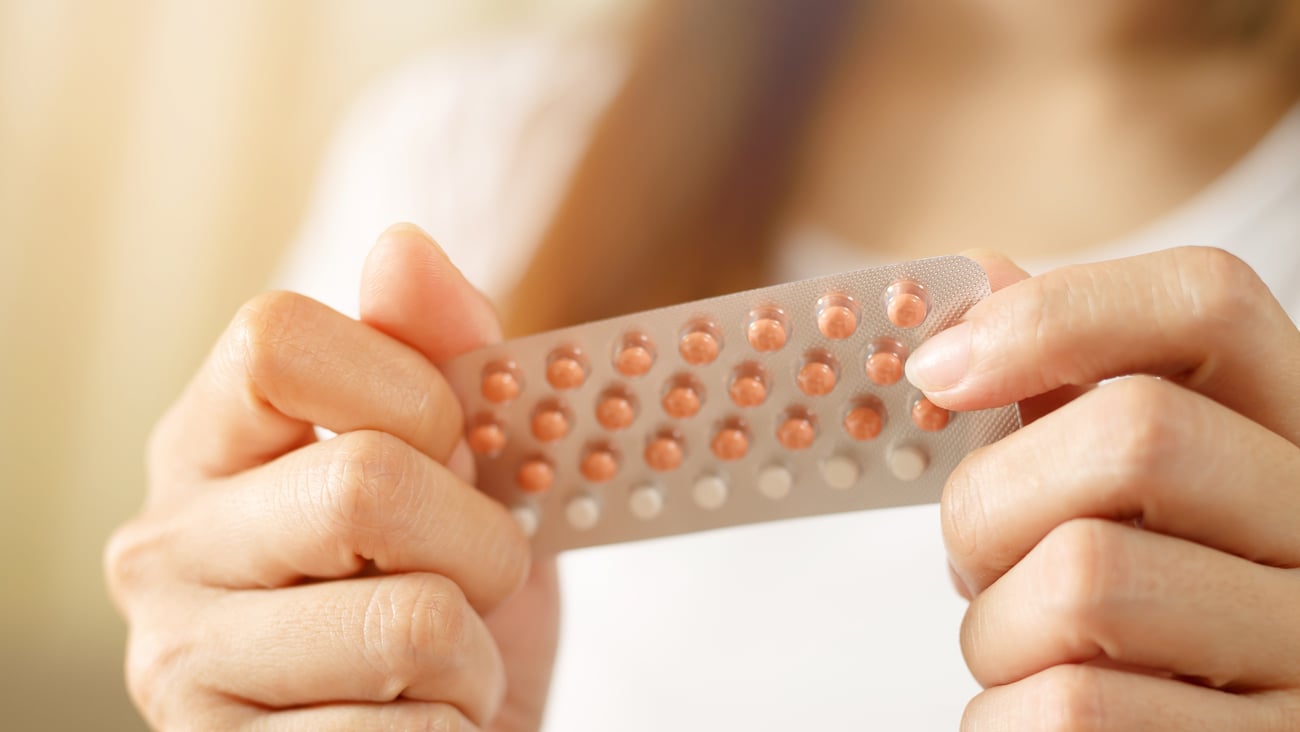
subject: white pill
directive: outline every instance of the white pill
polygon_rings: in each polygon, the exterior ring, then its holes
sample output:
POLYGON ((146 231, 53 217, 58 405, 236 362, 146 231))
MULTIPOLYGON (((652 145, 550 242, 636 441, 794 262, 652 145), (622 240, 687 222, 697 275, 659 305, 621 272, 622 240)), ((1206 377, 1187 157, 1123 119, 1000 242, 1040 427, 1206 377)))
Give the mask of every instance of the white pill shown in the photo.
POLYGON ((846 489, 852 486, 858 479, 860 472, 858 464, 850 457, 842 455, 836 455, 823 460, 820 465, 823 478, 828 485, 836 489, 846 489))
POLYGON ((531 537, 536 533, 539 525, 539 519, 537 511, 532 507, 525 505, 517 505, 511 509, 511 513, 514 519, 526 536, 531 537))
POLYGON ((887 461, 891 473, 900 480, 911 481, 919 478, 928 466, 928 457, 919 447, 909 445, 895 447, 888 452, 887 461))
POLYGON ((717 509, 725 503, 727 496, 727 485, 720 477, 713 475, 700 477, 693 486, 693 498, 698 507, 710 510, 717 509))
POLYGON ((569 500, 565 509, 566 516, 571 526, 579 530, 586 530, 592 528, 598 521, 600 517, 600 510, 599 505, 595 498, 587 494, 581 494, 569 500))
POLYGON ((648 520, 657 516, 661 513, 664 503, 663 494, 655 487, 647 484, 636 487, 632 490, 629 501, 629 507, 633 515, 642 520, 648 520))
POLYGON ((793 476, 787 468, 781 465, 771 465, 762 469, 758 476, 757 488, 762 495, 773 500, 778 500, 784 498, 790 493, 793 482, 793 476))

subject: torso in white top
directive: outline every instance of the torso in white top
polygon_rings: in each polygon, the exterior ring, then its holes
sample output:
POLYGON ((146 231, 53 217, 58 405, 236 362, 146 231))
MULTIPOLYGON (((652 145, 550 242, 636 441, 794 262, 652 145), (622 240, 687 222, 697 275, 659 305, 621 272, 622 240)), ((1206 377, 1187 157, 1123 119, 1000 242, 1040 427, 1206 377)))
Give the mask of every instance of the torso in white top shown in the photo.
MULTIPOLYGON (((966 701, 978 691, 962 661, 956 635, 965 604, 949 586, 936 506, 924 506, 778 523, 570 553, 561 559, 564 606, 561 649, 546 729, 561 731, 868 729, 954 730, 966 701)), ((298 290, 355 315, 359 272, 368 246, 389 222, 412 221, 431 231, 471 280, 489 293, 500 293, 516 278, 562 190, 595 119, 623 78, 623 59, 612 49, 565 47, 540 39, 430 56, 378 86, 355 108, 325 165, 315 207, 277 285, 298 290)), ((1082 253, 1075 260, 1095 260, 1186 244, 1216 245, 1235 251, 1258 270, 1292 314, 1300 314, 1300 112, 1298 108, 1229 173, 1181 208, 1123 241, 1082 253)), ((794 279, 871 264, 862 253, 808 229, 793 232, 782 256, 782 276, 794 279)), ((1029 271, 1040 271, 1059 262, 1029 262, 1029 271)))

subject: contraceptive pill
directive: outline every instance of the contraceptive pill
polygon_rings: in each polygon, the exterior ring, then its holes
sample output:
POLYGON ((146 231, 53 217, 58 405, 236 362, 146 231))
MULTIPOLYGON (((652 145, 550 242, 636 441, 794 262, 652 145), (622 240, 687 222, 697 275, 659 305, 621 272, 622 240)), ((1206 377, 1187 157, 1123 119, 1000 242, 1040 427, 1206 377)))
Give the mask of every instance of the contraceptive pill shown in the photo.
POLYGON ((533 457, 522 462, 516 474, 517 487, 523 492, 530 494, 539 494, 547 492, 554 482, 554 469, 549 463, 542 459, 533 457))
POLYGON ((629 496, 629 509, 632 515, 640 520, 647 521, 657 517, 663 509, 664 503, 662 492, 652 484, 642 484, 633 488, 629 496))
POLYGON ((961 257, 942 257, 794 282, 580 325, 491 345, 439 365, 464 407, 466 440, 476 461, 478 487, 505 504, 540 555, 581 547, 693 532, 743 524, 936 501, 947 475, 964 455, 1017 429, 1020 415, 1014 406, 955 415, 930 402, 903 378, 906 360, 927 338, 957 323, 971 306, 990 293, 979 265, 961 257))
POLYGON ((929 305, 926 291, 923 285, 910 279, 900 279, 889 286, 885 293, 885 303, 888 319, 898 328, 912 328, 921 324, 927 317, 929 305))
POLYGON ((506 441, 505 433, 499 425, 491 421, 484 421, 469 427, 466 438, 472 452, 477 455, 491 456, 497 454, 504 448, 506 441))
POLYGON ((747 330, 747 336, 751 347, 760 352, 772 352, 780 350, 786 344, 787 334, 787 328, 784 316, 777 308, 763 308, 752 313, 747 330))
POLYGON ((767 397, 767 378, 759 367, 751 363, 746 363, 737 367, 728 387, 728 392, 735 405, 742 408, 755 407, 763 404, 767 397))
POLYGON ((911 412, 913 421, 919 429, 928 432, 935 432, 945 429, 948 425, 952 415, 949 411, 935 405, 924 397, 918 397, 913 403, 911 412))
POLYGON ((633 332, 625 335, 618 347, 614 359, 614 366, 618 373, 626 377, 633 378, 641 376, 648 372, 655 360, 655 351, 649 340, 642 334, 633 332))
POLYGON ((865 441, 874 439, 880 434, 885 420, 879 408, 871 404, 859 404, 852 407, 845 415, 843 423, 845 431, 854 441, 865 441))

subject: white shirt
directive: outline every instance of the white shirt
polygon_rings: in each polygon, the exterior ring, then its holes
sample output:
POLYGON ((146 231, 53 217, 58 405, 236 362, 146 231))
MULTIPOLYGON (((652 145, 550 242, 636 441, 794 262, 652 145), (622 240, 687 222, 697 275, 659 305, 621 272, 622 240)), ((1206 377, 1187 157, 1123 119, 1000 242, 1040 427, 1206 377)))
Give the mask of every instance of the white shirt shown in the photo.
MULTIPOLYGON (((936 506, 921 506, 769 524, 567 553, 560 558, 564 608, 561 649, 545 729, 561 732, 836 729, 955 730, 967 700, 979 691, 963 664, 957 638, 965 604, 949 586, 936 506)), ((590 46, 564 48, 541 38, 437 53, 412 64, 369 91, 345 123, 325 164, 313 210, 279 283, 355 315, 361 264, 376 234, 395 221, 413 221, 432 233, 470 280, 489 293, 502 293, 518 276, 558 200, 596 119, 622 80, 626 65, 617 50, 590 46)), ((1074 257, 1076 261, 1104 259, 1180 245, 1203 244, 1229 248, 1255 267, 1293 315, 1300 314, 1300 106, 1228 173, 1177 210, 1124 239, 1074 257)), ((794 235, 782 261, 788 280, 867 265, 862 254, 807 230, 794 235)), ((1027 270, 1040 271, 1057 262, 1029 262, 1027 270)))

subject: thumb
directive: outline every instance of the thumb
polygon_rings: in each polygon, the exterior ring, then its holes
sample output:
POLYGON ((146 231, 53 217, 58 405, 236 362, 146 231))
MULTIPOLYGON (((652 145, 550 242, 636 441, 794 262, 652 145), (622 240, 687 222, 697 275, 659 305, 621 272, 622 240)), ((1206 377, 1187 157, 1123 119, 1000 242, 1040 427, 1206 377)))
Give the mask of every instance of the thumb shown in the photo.
POLYGON ((366 259, 363 269, 360 298, 361 321, 417 350, 435 364, 501 339, 502 333, 497 315, 483 294, 470 284, 433 239, 419 227, 405 223, 392 226, 381 235, 366 259))
MULTIPOLYGON (((974 248, 960 252, 960 255, 968 258, 978 263, 987 275, 992 292, 996 292, 1030 277, 1029 273, 1018 266, 1011 259, 999 252, 987 249, 974 248)), ((1050 391, 1019 401, 1022 423, 1026 425, 1055 410, 1086 392, 1090 387, 1086 386, 1066 385, 1050 391)), ((908 365, 914 372, 916 365, 912 362, 918 354, 914 353, 913 359, 909 359, 908 365)), ((908 380, 918 383, 910 375, 908 380)))

